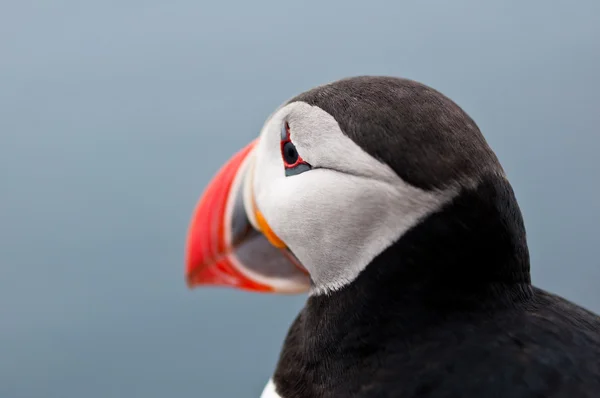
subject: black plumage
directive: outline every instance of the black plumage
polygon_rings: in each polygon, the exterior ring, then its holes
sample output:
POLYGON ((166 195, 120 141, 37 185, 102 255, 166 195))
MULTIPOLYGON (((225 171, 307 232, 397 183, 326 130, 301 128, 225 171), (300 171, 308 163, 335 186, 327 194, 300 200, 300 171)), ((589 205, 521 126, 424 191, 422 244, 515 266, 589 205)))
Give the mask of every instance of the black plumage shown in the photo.
POLYGON ((562 298, 531 285, 529 257, 525 228, 517 200, 496 159, 472 120, 450 100, 418 83, 391 78, 360 78, 310 91, 291 101, 304 101, 322 108, 334 116, 346 134, 371 154, 392 167, 406 181, 427 190, 448 186, 455 181, 470 181, 451 202, 413 227, 365 268, 355 281, 330 295, 311 296, 291 327, 284 344, 274 377, 278 392, 283 398, 376 397, 541 397, 600 397, 600 317, 562 298), (394 113, 396 122, 374 121, 382 113, 394 113), (423 158, 414 159, 415 151, 433 161, 427 169, 423 158), (405 105, 393 107, 394 98, 406 98, 405 105), (452 126, 463 132, 447 133, 452 126), (349 120, 349 107, 355 110, 349 120))

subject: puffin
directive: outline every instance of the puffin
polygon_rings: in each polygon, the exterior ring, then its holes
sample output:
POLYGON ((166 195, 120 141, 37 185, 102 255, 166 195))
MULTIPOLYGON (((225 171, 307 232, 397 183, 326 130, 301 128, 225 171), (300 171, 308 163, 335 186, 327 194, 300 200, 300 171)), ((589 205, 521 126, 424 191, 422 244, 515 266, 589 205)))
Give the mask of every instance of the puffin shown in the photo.
POLYGON ((355 76, 318 86, 287 100, 268 117, 257 138, 230 158, 206 187, 193 211, 187 235, 185 274, 188 287, 216 286, 273 294, 307 294, 307 302, 288 329, 275 370, 260 397, 264 398, 510 397, 515 398, 566 397, 600 397, 600 315, 532 284, 526 230, 516 196, 498 159, 473 119, 451 99, 429 86, 410 79, 386 76, 355 76))

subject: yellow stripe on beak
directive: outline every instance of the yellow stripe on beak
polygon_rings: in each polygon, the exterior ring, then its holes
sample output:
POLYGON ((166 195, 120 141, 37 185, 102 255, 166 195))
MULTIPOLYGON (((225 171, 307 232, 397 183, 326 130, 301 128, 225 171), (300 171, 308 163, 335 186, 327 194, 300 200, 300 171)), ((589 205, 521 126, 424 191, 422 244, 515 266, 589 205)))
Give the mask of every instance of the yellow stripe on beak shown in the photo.
POLYGON ((274 233, 268 224, 261 212, 254 206, 255 217, 261 232, 262 232, 270 243, 274 246, 281 249, 286 248, 286 244, 274 233))

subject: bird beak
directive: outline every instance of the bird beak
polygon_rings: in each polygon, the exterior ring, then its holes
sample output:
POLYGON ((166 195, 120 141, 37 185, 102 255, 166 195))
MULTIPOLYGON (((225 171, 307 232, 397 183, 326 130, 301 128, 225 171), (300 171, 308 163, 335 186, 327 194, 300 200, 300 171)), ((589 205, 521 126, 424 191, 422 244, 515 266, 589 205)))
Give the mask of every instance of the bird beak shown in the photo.
POLYGON ((187 283, 190 288, 201 286, 224 286, 258 292, 285 293, 291 294, 307 292, 310 286, 310 277, 299 262, 271 229, 256 205, 252 191, 253 163, 257 139, 232 157, 219 171, 206 188, 197 205, 192 217, 187 237, 186 260, 186 275, 187 283))

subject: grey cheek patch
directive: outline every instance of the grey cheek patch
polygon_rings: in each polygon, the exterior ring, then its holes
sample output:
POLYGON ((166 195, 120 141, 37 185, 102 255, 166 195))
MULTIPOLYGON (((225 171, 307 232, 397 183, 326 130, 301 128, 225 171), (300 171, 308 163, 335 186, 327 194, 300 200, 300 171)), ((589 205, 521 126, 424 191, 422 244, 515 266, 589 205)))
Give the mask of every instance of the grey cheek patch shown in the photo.
POLYGON ((308 164, 304 163, 302 163, 293 168, 287 168, 285 169, 285 173, 286 177, 297 175, 305 172, 311 170, 311 168, 308 164))

